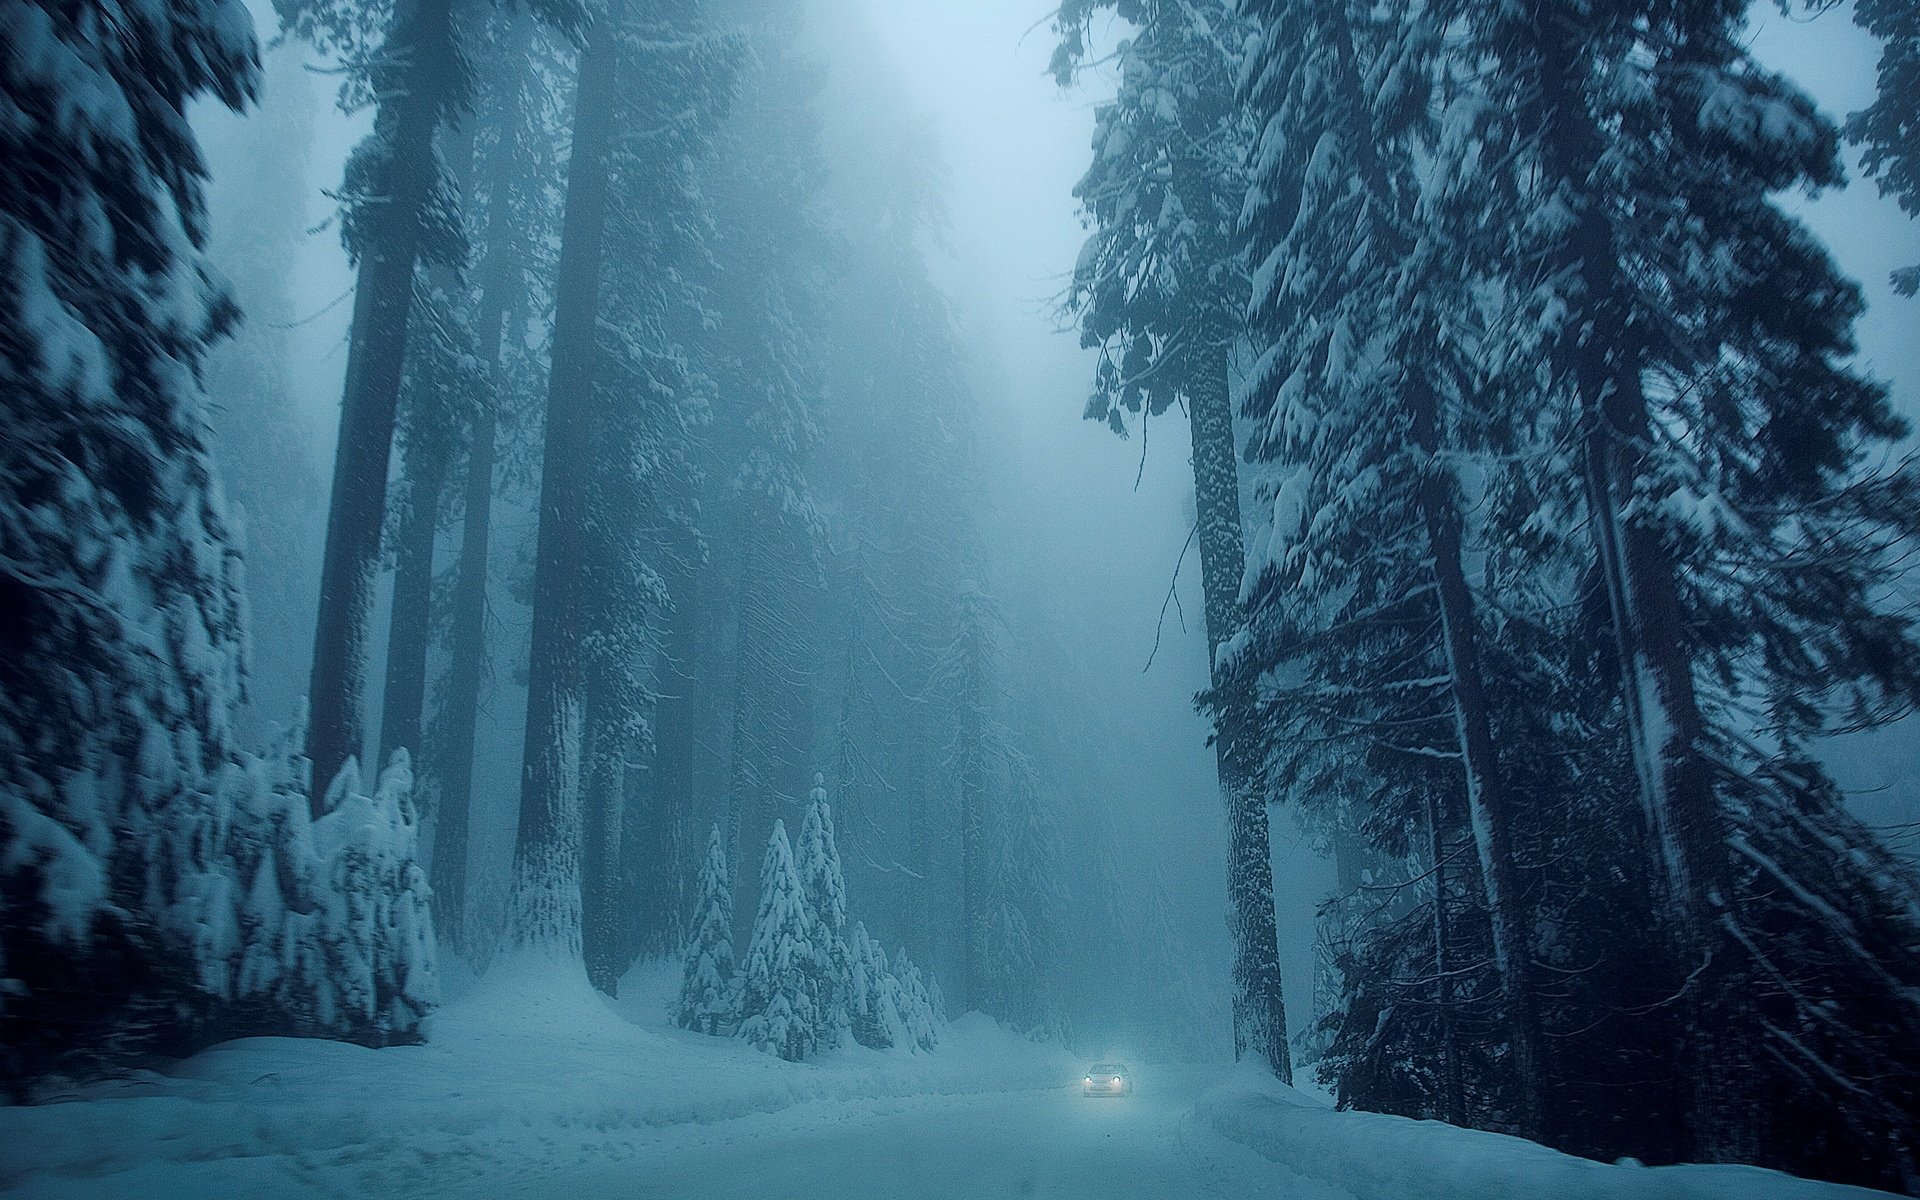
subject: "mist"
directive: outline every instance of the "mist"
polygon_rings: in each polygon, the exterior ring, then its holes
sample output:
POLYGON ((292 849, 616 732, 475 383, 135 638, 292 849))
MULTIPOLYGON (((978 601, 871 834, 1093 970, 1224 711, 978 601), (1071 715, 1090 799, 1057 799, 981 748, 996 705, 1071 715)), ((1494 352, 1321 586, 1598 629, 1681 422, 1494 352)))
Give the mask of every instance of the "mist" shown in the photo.
POLYGON ((1673 12, 1657 5, 1318 4, 1283 0, 675 0, 653 4, 199 0, 126 26, 10 0, 0 270, 8 468, 0 577, 14 612, 0 685, 0 1062, 3 1190, 28 1195, 1327 1195, 1702 1195, 1920 1194, 1920 732, 1912 425, 1920 416, 1912 141, 1914 22, 1897 0, 1673 12))

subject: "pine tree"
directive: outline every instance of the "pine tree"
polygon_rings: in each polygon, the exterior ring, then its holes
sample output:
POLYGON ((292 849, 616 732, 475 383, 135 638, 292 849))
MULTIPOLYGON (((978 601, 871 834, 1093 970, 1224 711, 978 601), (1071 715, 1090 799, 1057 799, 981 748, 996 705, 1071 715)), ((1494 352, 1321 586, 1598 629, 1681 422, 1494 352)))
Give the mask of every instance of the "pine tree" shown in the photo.
POLYGON ((704 295, 691 281, 710 260, 711 221, 694 169, 709 149, 730 103, 739 54, 736 42, 709 30, 695 5, 657 8, 649 19, 632 21, 622 32, 621 83, 614 122, 624 132, 610 154, 610 176, 595 401, 596 428, 579 622, 588 633, 583 662, 588 700, 583 787, 588 820, 585 871, 588 970, 594 984, 609 992, 631 958, 632 868, 641 860, 671 856, 669 845, 623 844, 626 828, 656 829, 659 823, 628 821, 624 773, 630 756, 650 750, 657 692, 652 673, 671 600, 667 588, 678 558, 696 543, 695 440, 708 419, 711 386, 686 349, 687 330, 705 320, 704 295))
POLYGON ((128 9, 9 0, 1 8, 0 92, 9 114, 0 129, 0 359, 0 605, 8 613, 0 661, 0 1072, 10 1084, 60 1058, 151 1044, 194 1017, 190 930, 166 927, 186 880, 164 860, 164 849, 211 816, 203 782, 232 751, 232 720, 240 698, 245 622, 237 552, 208 450, 202 382, 208 347, 233 324, 234 306, 201 257, 207 238, 203 163, 185 111, 202 96, 238 110, 251 101, 259 75, 251 20, 241 4, 214 0, 128 9))
POLYGON ((1292 1070, 1278 957, 1265 792, 1259 776, 1260 734, 1251 721, 1252 694, 1229 689, 1220 651, 1242 622, 1238 599, 1245 554, 1228 366, 1248 296, 1248 282, 1233 243, 1233 221, 1247 188, 1240 166, 1249 133, 1234 100, 1234 81, 1245 25, 1233 6, 1218 0, 1075 0, 1060 9, 1054 74, 1066 84, 1086 53, 1087 26, 1094 12, 1108 7, 1139 30, 1120 50, 1119 94, 1097 114, 1093 163, 1075 190, 1095 225, 1076 266, 1067 308, 1078 316, 1084 345, 1102 351, 1087 415, 1125 434, 1129 412, 1145 419, 1180 403, 1189 419, 1209 661, 1215 673, 1214 736, 1218 775, 1228 810, 1230 914, 1234 949, 1234 1043, 1236 1057, 1263 1057, 1283 1080, 1292 1070))
POLYGON ((348 200, 341 231, 358 270, 340 429, 334 467, 309 699, 308 744, 317 807, 336 772, 359 752, 365 725, 366 645, 387 504, 387 486, 413 303, 416 267, 423 261, 455 262, 465 250, 436 145, 436 132, 468 103, 468 80, 453 0, 406 0, 387 11, 364 10, 349 0, 297 0, 282 11, 291 33, 367 65, 351 73, 342 93, 345 104, 377 103, 373 134, 350 157, 342 189, 348 200))
POLYGON ((888 1049, 909 1041, 898 981, 890 969, 885 953, 868 933, 863 923, 856 922, 848 939, 848 976, 850 1035, 857 1044, 872 1049, 888 1049))
POLYGON ((925 975, 901 947, 896 950, 889 963, 895 982, 891 992, 897 999, 899 1014, 908 1044, 924 1051, 933 1049, 938 1044, 939 1030, 945 1019, 944 1004, 938 999, 937 986, 930 986, 925 975))
POLYGON ((712 829, 699 875, 695 922, 687 942, 682 988, 676 1019, 681 1027, 715 1035, 735 1023, 734 1005, 736 992, 733 944, 732 881, 720 828, 716 824, 712 829))
POLYGON ((498 18, 479 58, 479 101, 472 124, 485 131, 476 150, 475 189, 466 216, 477 225, 473 340, 479 365, 486 373, 486 387, 473 406, 462 455, 461 538, 450 599, 448 661, 433 738, 438 764, 432 873, 436 919, 442 936, 458 947, 465 947, 468 860, 475 740, 490 659, 487 632, 489 582, 498 569, 491 553, 494 494, 514 468, 515 433, 534 420, 526 350, 506 335, 536 306, 533 261, 558 224, 557 207, 543 181, 556 173, 558 89, 553 86, 553 33, 541 30, 533 15, 515 10, 498 18))
POLYGON ((1345 3, 1257 7, 1273 35, 1258 57, 1248 96, 1267 121, 1255 165, 1258 191, 1247 218, 1257 281, 1252 310, 1256 326, 1270 336, 1248 387, 1255 453, 1285 465, 1288 489, 1260 568, 1263 617, 1251 640, 1255 670, 1301 679, 1289 700, 1310 727, 1293 729, 1288 740, 1343 738, 1371 747, 1444 713, 1451 730, 1428 749, 1459 763, 1511 1037, 1513 1123, 1523 1136, 1540 1137, 1547 1083, 1531 916, 1514 853, 1515 799, 1497 749, 1479 581, 1468 573, 1475 530, 1455 466, 1465 455, 1514 452, 1513 446, 1479 444, 1501 425, 1481 409, 1487 392, 1466 349, 1481 340, 1473 281, 1458 274, 1441 230, 1421 230, 1420 216, 1440 203, 1421 192, 1417 163, 1437 138, 1419 98, 1431 77, 1425 16, 1409 16, 1403 26, 1363 31, 1345 3), (1301 673, 1283 664, 1318 650, 1320 662, 1301 673), (1316 708, 1340 713, 1331 722, 1309 715, 1316 708), (1296 144, 1314 147, 1305 160, 1288 152, 1296 144), (1385 78, 1370 90, 1367 73, 1385 78))
POLYGON ((1486 77, 1495 111, 1509 111, 1531 175, 1525 198, 1554 221, 1515 221, 1507 254, 1542 263, 1550 321, 1542 348, 1578 417, 1581 478, 1615 652, 1653 890, 1658 953, 1679 996, 1690 1155, 1771 1162, 1863 1180, 1920 1180, 1914 1149, 1885 1098, 1915 1094, 1920 1065, 1892 1029, 1920 1027, 1910 990, 1920 959, 1895 949, 1911 921, 1913 885, 1846 813, 1807 745, 1824 728, 1875 722, 1914 693, 1917 657, 1909 622, 1876 603, 1893 569, 1888 548, 1914 530, 1911 482, 1872 472, 1866 455, 1905 432, 1880 391, 1842 366, 1861 301, 1823 251, 1772 199, 1781 188, 1837 182, 1836 134, 1791 85, 1755 66, 1739 42, 1739 5, 1599 7, 1574 23, 1530 7, 1480 18, 1474 28, 1501 68, 1486 77), (1788 1143, 1766 1135, 1769 1121, 1815 1121, 1820 1134, 1788 1143), (1832 1081, 1874 1077, 1872 1097, 1832 1081))
POLYGON ((815 774, 797 849, 797 867, 807 905, 819 925, 819 945, 827 960, 827 987, 822 997, 822 1027, 831 1031, 827 1044, 835 1044, 852 1023, 853 988, 850 979, 853 969, 848 939, 846 891, 833 819, 822 775, 815 774))
POLYGON ((740 972, 740 1035, 758 1048, 796 1062, 833 1043, 823 1004, 830 987, 831 962, 822 941, 823 927, 808 905, 782 821, 776 818, 763 861, 758 908, 749 947, 740 972))

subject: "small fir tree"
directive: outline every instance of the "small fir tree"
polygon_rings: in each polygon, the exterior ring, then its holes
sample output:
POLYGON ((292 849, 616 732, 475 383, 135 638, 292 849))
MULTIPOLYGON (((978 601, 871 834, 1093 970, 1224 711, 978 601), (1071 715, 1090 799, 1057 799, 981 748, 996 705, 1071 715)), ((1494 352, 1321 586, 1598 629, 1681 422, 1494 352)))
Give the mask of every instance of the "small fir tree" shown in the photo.
POLYGON ((735 962, 732 938, 732 882, 720 826, 713 825, 699 877, 695 922, 687 946, 682 989, 676 1018, 679 1026, 715 1036, 735 1020, 735 962))
POLYGON ((846 934, 846 891, 832 813, 822 775, 815 774, 798 846, 798 870, 807 906, 819 925, 817 943, 825 957, 826 985, 821 996, 823 1031, 833 1044, 851 1027, 852 965, 846 934))
POLYGON ((757 915, 742 972, 740 1034, 757 1047, 791 1061, 802 1061, 822 1047, 823 1021, 821 998, 827 974, 827 959, 819 944, 820 921, 810 912, 782 820, 775 821, 763 861, 757 915))

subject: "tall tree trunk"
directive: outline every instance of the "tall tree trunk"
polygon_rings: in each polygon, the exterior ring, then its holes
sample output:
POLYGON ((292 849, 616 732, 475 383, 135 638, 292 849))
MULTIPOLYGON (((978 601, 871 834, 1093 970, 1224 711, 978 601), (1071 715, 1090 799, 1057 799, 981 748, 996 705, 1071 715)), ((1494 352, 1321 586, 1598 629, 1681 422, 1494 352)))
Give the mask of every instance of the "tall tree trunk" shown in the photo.
MULTIPOLYGON (((725 837, 729 863, 742 863, 742 853, 756 848, 747 841, 755 835, 768 781, 762 777, 756 743, 761 722, 757 691, 750 662, 755 647, 754 582, 757 562, 764 549, 758 534, 759 524, 749 518, 744 500, 736 510, 742 553, 736 593, 738 614, 733 649, 733 692, 725 837)), ((758 872, 735 869, 736 944, 744 944, 757 912, 758 872)))
POLYGON ((1490 916, 1496 969, 1505 1002, 1515 1088, 1514 1124, 1522 1136, 1539 1140, 1545 1120, 1544 1089, 1545 1057, 1527 911, 1516 869, 1511 831, 1511 804, 1494 744, 1490 706, 1486 693, 1475 602, 1462 562, 1462 528, 1451 478, 1438 467, 1439 427, 1436 396, 1420 381, 1405 382, 1412 390, 1412 441, 1425 460, 1417 501, 1429 540, 1468 809, 1490 916))
POLYGON ((474 750, 480 693, 485 673, 486 649, 485 626, 492 489, 496 431, 495 408, 504 373, 499 364, 499 331, 503 319, 495 286, 482 301, 482 354, 491 353, 493 387, 475 414, 470 430, 465 487, 465 508, 459 564, 454 587, 449 672, 441 719, 441 760, 436 769, 440 782, 431 873, 437 928, 456 948, 463 942, 474 750))
MULTIPOLYGON (((475 322, 475 352, 488 373, 487 391, 476 404, 467 434, 461 542, 450 611, 450 653, 445 695, 438 719, 438 799, 431 870, 437 929, 456 948, 463 943, 474 755, 481 692, 486 675, 486 625, 494 471, 497 455, 498 417, 509 383, 503 352, 506 328, 524 304, 524 279, 513 255, 513 217, 510 192, 513 158, 497 143, 483 165, 489 189, 475 322)), ((532 53, 533 17, 523 13, 510 18, 508 53, 532 53)))
POLYGON ((930 828, 927 742, 932 735, 925 717, 924 701, 914 701, 915 713, 908 746, 903 797, 907 807, 906 818, 908 870, 902 872, 904 912, 903 939, 919 962, 924 965, 933 964, 936 945, 935 927, 932 917, 932 833, 930 828))
POLYGON ((607 700, 589 684, 582 766, 583 843, 582 874, 583 952, 589 983, 607 996, 615 995, 619 978, 631 961, 623 934, 626 900, 619 885, 623 858, 622 838, 624 817, 623 766, 627 745, 617 714, 607 711, 607 700))
POLYGON ((519 827, 512 878, 511 938, 519 944, 577 957, 581 954, 582 757, 586 722, 581 619, 585 536, 594 454, 594 394, 600 281, 617 71, 617 26, 624 6, 614 6, 592 26, 582 52, 556 284, 552 360, 543 453, 519 827))
POLYGON ((1584 460, 1591 515, 1616 641, 1629 739, 1637 774, 1660 928, 1676 975, 1683 978, 1684 1055, 1679 1068, 1688 1090, 1690 1156, 1700 1161, 1753 1161, 1759 1149, 1754 1106, 1745 1090, 1745 1007, 1730 960, 1735 948, 1721 933, 1721 909, 1732 885, 1725 822, 1712 788, 1710 768, 1700 753, 1703 729, 1687 651, 1674 568, 1655 532, 1626 518, 1624 497, 1631 495, 1640 472, 1630 448, 1651 434, 1636 370, 1619 373, 1596 393, 1604 398, 1587 404, 1584 460))
POLYGON ((1464 1105, 1452 986, 1452 940, 1448 890, 1449 882, 1441 800, 1438 792, 1429 789, 1424 796, 1434 892, 1433 932, 1436 1018, 1439 1024, 1442 1048, 1441 1117, 1449 1124, 1464 1125, 1464 1105))
POLYGON ((1735 947, 1721 932, 1721 909, 1732 892, 1727 827, 1702 750, 1704 724, 1696 695, 1675 566, 1655 531, 1627 517, 1627 507, 1646 471, 1641 448, 1650 442, 1651 424, 1641 373, 1637 335, 1626 318, 1627 282, 1616 278, 1617 262, 1606 214, 1586 186, 1602 157, 1603 141, 1567 81, 1577 78, 1583 50, 1575 31, 1543 11, 1532 16, 1539 57, 1540 110, 1547 123, 1542 151, 1550 172, 1585 199, 1570 237, 1568 262, 1578 270, 1586 306, 1572 316, 1585 331, 1565 352, 1581 402, 1584 479, 1596 552, 1607 596, 1655 892, 1653 908, 1676 985, 1681 988, 1684 1035, 1676 1076, 1685 1082, 1689 1157, 1703 1161, 1752 1161, 1758 1149, 1757 1106, 1746 1092, 1748 1005, 1733 967, 1735 947))
POLYGON ((399 531, 387 651, 379 759, 384 765, 395 749, 408 748, 420 770, 427 657, 431 639, 433 563, 447 462, 444 448, 423 442, 409 451, 407 511, 399 531))
POLYGON ((644 834, 646 841, 628 848, 634 862, 640 900, 636 921, 636 946, 641 954, 660 956, 677 952, 691 920, 689 874, 695 867, 692 835, 694 743, 698 727, 696 707, 696 665, 700 630, 696 572, 689 571, 672 593, 674 599, 658 674, 660 696, 657 703, 652 768, 645 780, 646 811, 628 827, 644 834))
POLYGON ((959 734, 972 741, 973 749, 966 754, 957 784, 960 865, 959 992, 957 1008, 963 1013, 983 1003, 980 974, 985 939, 988 865, 985 861, 986 782, 985 764, 982 760, 984 734, 977 714, 959 734))
POLYGON ((1193 355, 1193 384, 1188 400, 1206 631, 1213 684, 1220 690, 1215 734, 1216 766, 1227 806, 1229 910, 1233 955, 1233 1033, 1236 1058, 1257 1057, 1265 1061, 1283 1082, 1292 1083, 1292 1067, 1278 954, 1267 802, 1257 765, 1260 748, 1251 725, 1252 697, 1222 676, 1219 650, 1240 622, 1238 597, 1244 568, 1244 542, 1226 357, 1230 337, 1213 337, 1214 350, 1193 355))
POLYGON ((307 751, 311 775, 309 802, 315 815, 321 815, 328 786, 349 757, 358 756, 364 735, 366 648, 375 579, 379 569, 389 464, 423 214, 434 183, 433 134, 459 85, 451 0, 412 0, 399 5, 385 55, 404 64, 406 85, 384 96, 375 130, 390 126, 392 153, 378 183, 383 199, 367 201, 333 476, 310 687, 307 751))

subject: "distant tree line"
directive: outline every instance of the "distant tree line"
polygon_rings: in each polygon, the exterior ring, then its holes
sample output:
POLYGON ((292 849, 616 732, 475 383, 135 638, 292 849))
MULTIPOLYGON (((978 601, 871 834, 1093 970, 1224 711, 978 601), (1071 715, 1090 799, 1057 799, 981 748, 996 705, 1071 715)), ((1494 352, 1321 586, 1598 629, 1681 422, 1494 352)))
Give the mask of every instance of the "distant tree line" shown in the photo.
POLYGON ((723 933, 744 946, 723 1022, 792 1058, 838 1040, 931 1044, 939 974, 956 1006, 986 1008, 1021 1029, 1058 1030, 1051 954, 1065 910, 1053 873, 1061 850, 1007 651, 1003 571, 983 530, 986 478, 965 344, 924 258, 940 227, 936 172, 913 124, 875 122, 870 134, 898 151, 875 187, 835 189, 820 142, 820 69, 797 51, 800 15, 785 4, 285 0, 282 35, 330 64, 346 111, 371 111, 372 132, 347 159, 332 218, 355 269, 334 475, 322 492, 293 427, 285 275, 305 233, 298 92, 242 131, 265 166, 212 241, 266 320, 246 325, 209 265, 202 165, 184 110, 196 95, 244 108, 261 80, 249 17, 236 0, 213 0, 121 29, 98 10, 16 0, 5 26, 49 53, 7 58, 9 180, 4 194, 5 584, 11 614, 0 747, 0 1074, 24 1094, 48 1074, 92 1072, 240 1033, 312 1033, 378 1044, 415 1039, 436 995, 436 945, 473 959, 538 954, 612 992, 636 957, 677 955, 723 933), (825 801, 808 803, 815 774, 830 779, 868 926, 814 894, 825 801), (761 948, 761 918, 808 931, 827 964, 807 1007, 761 948), (722 865, 768 847, 768 869, 735 880, 721 930, 697 832, 715 824, 722 865), (475 765, 515 721, 524 687, 524 754, 507 793, 475 765), (504 838, 513 848, 504 883, 474 872, 504 838), (782 870, 775 852, 798 823, 801 859, 782 870), (271 630, 247 672, 247 626, 271 630), (245 519, 227 516, 222 466, 245 519), (304 680, 289 655, 312 636, 304 680))

